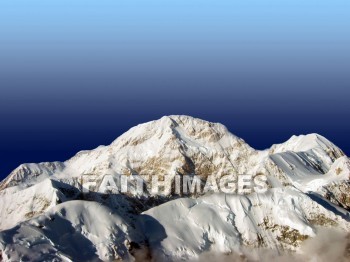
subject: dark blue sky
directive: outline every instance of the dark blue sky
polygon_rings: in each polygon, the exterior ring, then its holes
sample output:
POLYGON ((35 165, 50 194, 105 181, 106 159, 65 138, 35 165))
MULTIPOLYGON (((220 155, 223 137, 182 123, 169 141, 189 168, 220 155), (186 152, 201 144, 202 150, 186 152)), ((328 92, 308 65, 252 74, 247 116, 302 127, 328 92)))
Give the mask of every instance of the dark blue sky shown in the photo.
POLYGON ((0 2, 0 177, 4 177, 20 163, 65 160, 80 150, 93 148, 101 144, 108 144, 132 126, 170 114, 185 114, 224 124, 235 134, 243 138, 255 148, 262 149, 286 140, 294 134, 317 132, 328 138, 350 155, 350 143, 347 136, 350 132, 349 114, 350 76, 350 1, 304 1, 300 0, 232 1, 185 0, 169 1, 111 1, 69 0, 37 1, 12 0, 0 2))

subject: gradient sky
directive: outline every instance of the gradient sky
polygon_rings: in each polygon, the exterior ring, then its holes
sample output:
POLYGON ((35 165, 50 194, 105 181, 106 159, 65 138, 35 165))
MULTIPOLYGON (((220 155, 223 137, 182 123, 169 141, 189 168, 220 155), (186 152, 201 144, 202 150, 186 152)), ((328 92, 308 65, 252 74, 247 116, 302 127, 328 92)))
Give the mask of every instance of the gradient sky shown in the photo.
POLYGON ((350 60, 350 1, 300 0, 244 0, 239 1, 199 0, 116 1, 64 0, 5 0, 0 3, 0 178, 4 177, 20 163, 65 160, 80 150, 93 148, 101 144, 107 144, 134 125, 170 114, 185 114, 224 124, 235 134, 243 138, 253 147, 261 149, 286 140, 294 134, 317 132, 326 137, 350 154, 349 134, 350 60))

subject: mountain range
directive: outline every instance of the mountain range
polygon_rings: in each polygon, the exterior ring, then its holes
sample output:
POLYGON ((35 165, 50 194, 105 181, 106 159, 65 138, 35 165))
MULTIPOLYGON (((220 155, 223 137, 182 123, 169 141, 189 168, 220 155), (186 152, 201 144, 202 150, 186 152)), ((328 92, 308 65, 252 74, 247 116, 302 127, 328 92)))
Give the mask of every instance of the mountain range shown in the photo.
MULTIPOLYGON (((245 141, 229 132, 225 126, 188 116, 172 115, 133 127, 110 144, 91 150, 79 152, 66 162, 45 162, 37 164, 22 164, 7 176, 0 184, 0 260, 7 261, 188 261, 203 260, 203 255, 210 253, 229 257, 233 254, 242 261, 259 260, 262 249, 277 253, 306 254, 303 245, 316 237, 324 228, 337 230, 350 235, 350 160, 336 145, 320 135, 314 134, 294 136, 284 143, 276 144, 265 150, 256 150, 248 145, 245 141), (148 182, 144 181, 145 193, 123 193, 117 190, 110 190, 105 182, 107 175, 117 178, 121 176, 163 176, 164 180, 172 179, 175 175, 197 177, 204 183, 211 175, 217 180, 226 175, 240 176, 245 174, 267 176, 268 189, 265 193, 230 194, 219 192, 180 194, 171 191, 167 194, 151 195, 148 182), (81 190, 86 179, 98 186, 87 191, 81 190)), ((342 251, 348 259, 349 246, 345 245, 342 251)))

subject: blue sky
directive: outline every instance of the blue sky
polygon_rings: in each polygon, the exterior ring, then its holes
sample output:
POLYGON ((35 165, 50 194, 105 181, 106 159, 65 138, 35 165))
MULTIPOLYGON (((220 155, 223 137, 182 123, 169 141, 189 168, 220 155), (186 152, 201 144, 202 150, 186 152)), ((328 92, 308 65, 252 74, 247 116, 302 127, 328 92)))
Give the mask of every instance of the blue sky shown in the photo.
POLYGON ((68 1, 64 0, 40 1, 0 1, 0 157, 0 177, 4 177, 20 163, 59 160, 65 160, 80 150, 93 148, 101 144, 107 144, 129 128, 139 123, 155 119, 167 114, 186 114, 225 124, 232 132, 241 137, 254 147, 261 149, 285 140, 294 134, 317 132, 327 137, 350 155, 350 144, 347 137, 350 132, 349 116, 350 74, 350 1, 297 1, 210 1, 206 0, 148 1, 68 1))

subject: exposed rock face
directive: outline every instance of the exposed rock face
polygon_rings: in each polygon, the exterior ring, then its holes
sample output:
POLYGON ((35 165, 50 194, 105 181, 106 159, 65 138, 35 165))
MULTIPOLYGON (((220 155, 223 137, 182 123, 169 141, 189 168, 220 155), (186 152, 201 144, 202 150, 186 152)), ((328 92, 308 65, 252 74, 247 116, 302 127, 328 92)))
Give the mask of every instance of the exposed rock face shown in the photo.
MULTIPOLYGON (((158 120, 139 125, 131 129, 118 138, 110 146, 101 146, 93 150, 80 152, 64 163, 59 162, 22 165, 11 173, 0 185, 0 230, 7 230, 0 234, 0 247, 5 258, 9 256, 19 256, 23 253, 22 244, 15 239, 10 244, 7 239, 19 234, 24 238, 30 237, 26 233, 39 218, 64 210, 71 200, 79 199, 74 208, 84 205, 86 201, 97 202, 112 210, 111 219, 117 214, 127 226, 126 238, 120 239, 110 238, 108 243, 114 243, 117 249, 100 247, 91 238, 91 226, 81 232, 80 224, 73 225, 73 231, 81 237, 89 239, 101 259, 132 259, 135 250, 147 248, 147 256, 152 254, 170 259, 188 259, 208 250, 216 250, 220 252, 236 252, 243 246, 296 250, 304 240, 315 235, 317 226, 339 227, 349 232, 350 184, 350 161, 339 148, 323 137, 316 134, 294 136, 285 143, 274 145, 269 149, 261 151, 253 149, 244 141, 230 133, 223 125, 185 116, 167 116, 158 120), (240 176, 246 174, 267 176, 270 189, 267 193, 244 196, 217 194, 202 195, 197 193, 180 200, 171 190, 168 196, 158 197, 151 197, 146 190, 142 196, 112 192, 106 195, 97 192, 81 193, 82 175, 98 185, 104 184, 106 175, 117 177, 121 175, 162 176, 166 179, 171 179, 176 175, 186 175, 197 176, 204 183, 210 175, 218 178, 228 175, 240 176), (143 226, 149 222, 161 232, 152 233, 143 226), (121 241, 129 242, 118 249, 121 241), (135 239, 128 236, 141 234, 135 239)), ((39 227, 36 241, 41 238, 46 238, 50 256, 56 257, 64 251, 56 249, 56 244, 62 245, 61 239, 48 236, 46 231, 39 227)), ((74 224, 76 220, 61 214, 59 218, 74 224)), ((107 222, 102 231, 112 235, 107 222)), ((82 225, 94 222, 83 220, 82 225)), ((34 245, 33 239, 27 239, 34 245)), ((91 217, 98 216, 92 212, 91 217)))

